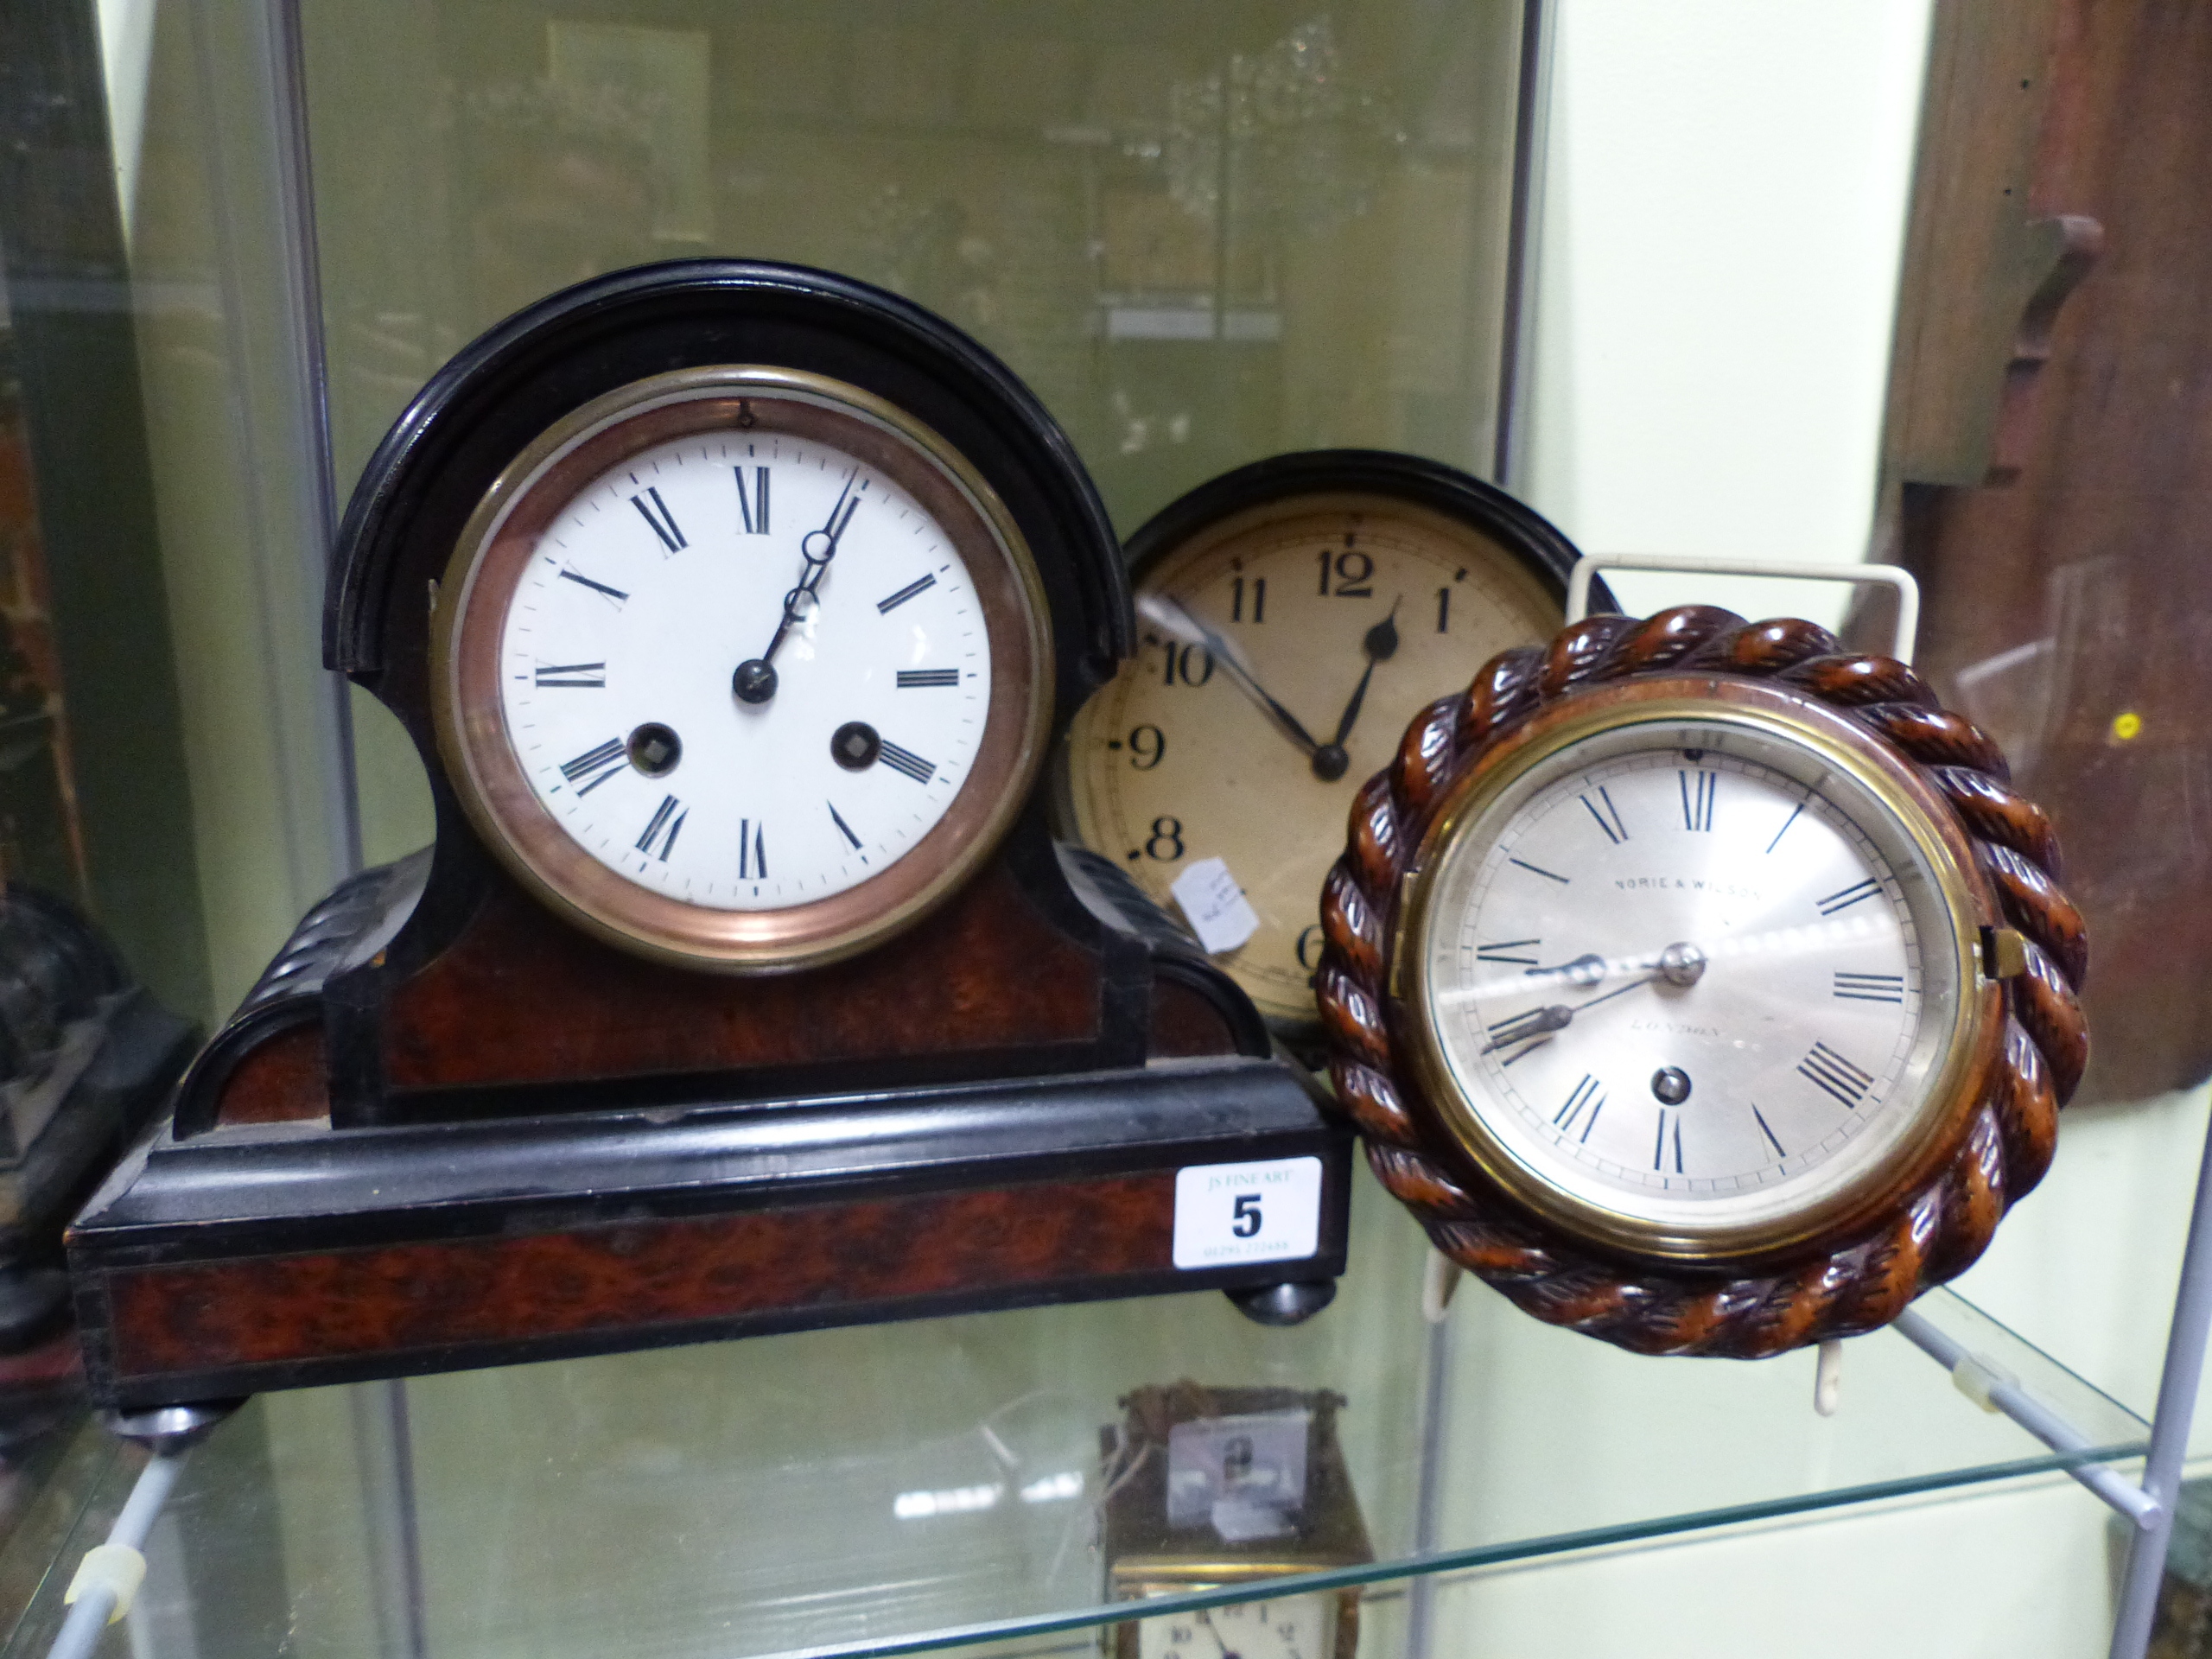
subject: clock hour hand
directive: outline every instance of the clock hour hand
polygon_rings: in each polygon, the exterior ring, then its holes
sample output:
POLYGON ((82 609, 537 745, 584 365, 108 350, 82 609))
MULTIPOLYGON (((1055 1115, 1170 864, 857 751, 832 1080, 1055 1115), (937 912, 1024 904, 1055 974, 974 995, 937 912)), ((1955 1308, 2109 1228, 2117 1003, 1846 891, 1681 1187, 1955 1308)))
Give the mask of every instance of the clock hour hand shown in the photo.
MULTIPOLYGON (((1651 984, 1663 977, 1675 983, 1694 982, 1675 977, 1681 969, 1662 966, 1626 984, 1573 1005, 1549 1005, 1528 1011, 1488 1027, 1490 1040, 1480 1052, 1485 1053, 1546 1036, 1568 1027, 1577 1014, 1651 984)), ((1703 962, 1701 954, 1696 957, 1697 969, 1701 972, 1703 962)), ((1670 951, 1689 948, 1670 947, 1670 951)))
POLYGON ((837 549, 837 544, 859 504, 853 489, 856 467, 848 475, 823 527, 806 532, 801 544, 803 565, 799 582, 785 594, 780 617, 770 643, 760 657, 740 664, 733 679, 734 690, 741 701, 755 704, 767 702, 775 693, 778 680, 772 660, 805 602, 814 597, 837 549))
POLYGON ((1343 776, 1350 763, 1345 746, 1358 717, 1376 664, 1394 655, 1400 643, 1394 616, 1402 599, 1394 600, 1389 613, 1363 634, 1362 645, 1367 664, 1344 711, 1332 740, 1314 753, 1312 764, 1316 775, 1329 782, 1343 776))
POLYGON ((1569 1026, 1575 1010, 1564 1005, 1551 1005, 1529 1010, 1487 1027, 1490 1039, 1479 1052, 1484 1054, 1546 1037, 1569 1026))
POLYGON ((1563 963, 1530 968, 1524 970, 1524 977, 1564 976, 1569 983, 1576 985, 1595 984, 1605 976, 1605 957, 1594 953, 1586 953, 1563 963))
POLYGON ((1321 747, 1289 710, 1260 685, 1237 645, 1205 625, 1181 605, 1162 594, 1148 594, 1139 596, 1135 606, 1140 613, 1173 639, 1204 647, 1239 687, 1301 751, 1310 756, 1317 755, 1321 747))
POLYGON ((1205 1626, 1221 1652, 1222 1659, 1241 1659, 1241 1656, 1228 1648, 1212 1621, 1210 1610, 1201 1609, 1196 1612, 1197 1621, 1205 1626))

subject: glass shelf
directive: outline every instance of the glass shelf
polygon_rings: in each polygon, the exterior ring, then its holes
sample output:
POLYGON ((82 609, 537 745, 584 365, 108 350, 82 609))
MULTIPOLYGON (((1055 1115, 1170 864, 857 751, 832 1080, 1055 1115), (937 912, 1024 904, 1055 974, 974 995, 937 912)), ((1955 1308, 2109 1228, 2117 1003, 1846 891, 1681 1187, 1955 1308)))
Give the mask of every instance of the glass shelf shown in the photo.
MULTIPOLYGON (((1397 1208, 1368 1184, 1356 1195, 1354 1269, 1334 1306, 1299 1329, 1252 1325, 1216 1294, 1019 1311, 262 1397, 198 1451, 153 1538, 136 1641, 115 1625, 102 1654, 434 1654, 444 1658, 900 1654, 1027 1638, 1003 1653, 1087 1650, 1083 1630, 1110 1617, 1093 1541, 1102 1433, 1132 1387, 1178 1381, 1333 1389, 1345 1397, 1338 1429, 1377 1559, 1269 1587, 1368 1585, 1362 1651, 1398 1652, 1409 1599, 1390 1582, 2140 1456, 2144 1421, 1955 1295, 1933 1294, 1919 1311, 2083 1431, 2093 1450, 2066 1458, 1973 1403, 1902 1337, 1886 1331, 1847 1344, 1840 1412, 1815 1416, 1810 1354, 1759 1363, 1641 1359, 1531 1321, 1474 1282, 1463 1287, 1434 1371, 1417 1304, 1423 1241, 1397 1208), (1444 1409, 1425 1434, 1424 1388, 1442 1376, 1444 1409)), ((0 1587, 29 1598, 3 1655, 42 1656, 62 1616, 61 1595, 84 1551, 104 1536, 143 1458, 80 1419, 24 1463, 14 1534, 0 1549, 0 1587)), ((1156 1611, 1236 1599, 1221 1590, 1145 1604, 1156 1611)))

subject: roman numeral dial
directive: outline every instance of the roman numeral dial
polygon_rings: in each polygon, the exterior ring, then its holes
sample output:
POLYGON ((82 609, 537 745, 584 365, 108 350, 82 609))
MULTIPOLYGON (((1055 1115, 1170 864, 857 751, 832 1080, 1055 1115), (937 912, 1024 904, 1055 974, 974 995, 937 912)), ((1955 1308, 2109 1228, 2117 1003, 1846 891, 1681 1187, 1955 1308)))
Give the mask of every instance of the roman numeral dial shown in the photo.
POLYGON ((1423 885, 1410 890, 1427 912, 1422 990, 1405 990, 1464 1093, 1484 1167, 1673 1238, 1780 1211, 1800 1192, 1816 1202, 1900 1147, 1936 1042, 1960 998, 1955 949, 1929 950, 1950 924, 1905 828, 1866 785, 1840 775, 1825 752, 1750 725, 1693 727, 1670 721, 1611 728, 1523 762, 1424 849, 1423 885))
POLYGON ((643 494, 632 494, 629 500, 662 543, 665 551, 671 554, 681 550, 689 544, 656 486, 648 486, 643 494))
POLYGON ((624 745, 620 738, 610 738, 559 765, 559 772, 574 788, 580 798, 623 773, 627 762, 624 745))
POLYGON ((998 639, 1032 639, 1027 623, 1001 620, 1030 591, 1010 565, 982 582, 969 559, 1002 554, 969 519, 942 518, 927 505, 958 493, 904 459, 872 418, 850 448, 822 435, 845 431, 808 403, 802 420, 762 419, 774 407, 764 393, 746 423, 721 399, 704 430, 652 443, 609 463, 534 525, 499 620, 495 721, 535 807, 577 857, 612 871, 629 885, 707 913, 804 909, 883 874, 931 841, 1020 699, 994 701, 998 639), (755 700, 739 696, 740 665, 766 658, 772 674, 755 700), (861 766, 832 753, 832 734, 864 731, 861 766))

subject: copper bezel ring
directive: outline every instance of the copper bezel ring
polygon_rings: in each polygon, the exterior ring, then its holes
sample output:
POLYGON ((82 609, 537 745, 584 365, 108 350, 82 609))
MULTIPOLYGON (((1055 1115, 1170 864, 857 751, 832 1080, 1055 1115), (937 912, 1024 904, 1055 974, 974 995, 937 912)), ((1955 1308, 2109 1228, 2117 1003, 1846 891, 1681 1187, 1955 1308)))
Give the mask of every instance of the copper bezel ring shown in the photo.
POLYGON ((1043 762, 1054 668, 1043 586, 1022 533, 984 479, 938 433, 874 393, 823 375, 747 364, 682 370, 633 382, 572 411, 514 458, 487 489, 458 541, 434 602, 431 688, 438 746, 461 804, 483 841, 525 887, 563 918, 618 947, 657 961, 728 973, 784 972, 853 956, 917 922, 964 882, 1009 830, 1043 762), (536 798, 509 741, 498 682, 500 632, 512 594, 543 531, 584 485, 635 454, 683 435, 725 430, 778 434, 834 444, 893 480, 937 519, 966 564, 984 618, 992 656, 992 686, 977 756, 946 812, 906 854, 880 873, 834 895, 772 911, 715 910, 686 904, 637 885, 590 856, 536 798))
POLYGON ((1570 626, 1543 649, 1510 651, 1488 663, 1467 691, 1432 703, 1408 728, 1395 764, 1363 787, 1351 814, 1348 848, 1323 889, 1325 954, 1317 983, 1338 1103, 1363 1131, 1377 1178, 1416 1214, 1439 1249, 1536 1316, 1641 1352, 1758 1357, 1884 1325, 1924 1289, 1953 1277, 1978 1258, 2007 1207, 2037 1184, 2055 1149, 2057 1112, 2080 1081, 2088 1043, 2075 992, 2088 965, 2082 918, 2058 887, 2059 848, 2045 815, 2012 790, 2003 756, 1976 727, 1944 709, 1907 666, 1887 658, 1847 655, 1823 628, 1790 619, 1753 624, 1710 607, 1681 607, 1643 620, 1608 614, 1570 626), (1965 913, 1999 918, 2018 932, 2022 971, 1978 993, 1998 1004, 1939 1113, 1930 1109, 1926 1141, 1847 1212, 1762 1254, 1685 1262, 1629 1249, 1538 1212, 1470 1157, 1429 1096, 1401 992, 1400 917, 1440 816, 1490 758, 1542 740, 1540 711, 1587 698, 1610 683, 1655 683, 1699 677, 1716 691, 1762 682, 1862 731, 1872 753, 1890 750, 1935 835, 1971 901, 1965 913))

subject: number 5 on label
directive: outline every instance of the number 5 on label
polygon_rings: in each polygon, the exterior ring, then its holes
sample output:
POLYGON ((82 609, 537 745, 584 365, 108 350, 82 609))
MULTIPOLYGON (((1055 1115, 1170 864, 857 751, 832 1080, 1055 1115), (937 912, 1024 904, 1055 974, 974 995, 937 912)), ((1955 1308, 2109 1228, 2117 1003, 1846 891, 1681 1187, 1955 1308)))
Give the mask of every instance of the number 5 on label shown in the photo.
POLYGON ((1318 1249, 1322 1167, 1319 1159, 1309 1156, 1240 1163, 1188 1166, 1177 1172, 1173 1260, 1178 1269, 1202 1269, 1260 1262, 1298 1260, 1313 1255, 1318 1249))

